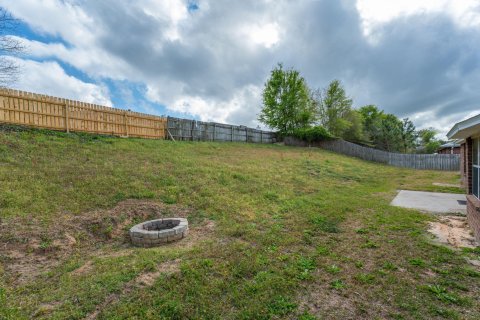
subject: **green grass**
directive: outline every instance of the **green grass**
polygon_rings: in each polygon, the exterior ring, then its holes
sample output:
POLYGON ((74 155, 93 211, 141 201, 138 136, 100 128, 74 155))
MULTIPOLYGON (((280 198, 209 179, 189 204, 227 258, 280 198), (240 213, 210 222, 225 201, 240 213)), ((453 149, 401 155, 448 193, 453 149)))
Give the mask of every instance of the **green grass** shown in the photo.
POLYGON ((49 259, 55 250, 55 219, 77 216, 85 221, 94 220, 89 228, 109 240, 92 242, 76 233, 77 247, 29 281, 17 284, 9 266, 15 259, 0 254, 0 319, 29 319, 33 317, 49 319, 82 319, 100 306, 98 319, 322 319, 326 318, 461 319, 480 319, 478 294, 480 286, 479 272, 465 262, 465 257, 479 257, 475 250, 454 251, 431 243, 425 235, 426 224, 433 217, 416 211, 388 206, 397 189, 447 191, 441 187, 432 186, 433 182, 458 182, 459 174, 433 171, 418 171, 389 167, 338 155, 324 150, 267 145, 223 143, 179 142, 129 139, 14 129, 0 133, 0 216, 3 226, 26 226, 17 234, 0 236, 1 246, 15 244, 22 248, 32 241, 27 228, 43 228, 38 251, 25 251, 26 257, 49 259), (179 245, 147 249, 135 248, 116 240, 115 221, 94 222, 95 211, 111 208, 126 199, 146 199, 188 209, 193 229, 208 221, 215 221, 213 234, 188 246, 179 245), (138 276, 155 270, 159 265, 176 259, 180 260, 177 272, 160 274, 149 286, 130 286, 138 276), (87 264, 91 267, 76 275, 75 270, 87 264))

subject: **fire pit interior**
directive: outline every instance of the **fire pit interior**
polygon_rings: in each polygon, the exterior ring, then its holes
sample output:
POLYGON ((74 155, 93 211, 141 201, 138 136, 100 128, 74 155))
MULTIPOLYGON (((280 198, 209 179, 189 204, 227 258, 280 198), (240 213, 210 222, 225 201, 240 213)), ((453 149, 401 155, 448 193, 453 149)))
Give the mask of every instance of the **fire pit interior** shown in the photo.
POLYGON ((181 218, 163 218, 165 219, 160 219, 148 221, 133 226, 130 230, 130 236, 133 244, 145 247, 155 246, 163 244, 182 239, 188 234, 188 223, 187 219, 181 218))

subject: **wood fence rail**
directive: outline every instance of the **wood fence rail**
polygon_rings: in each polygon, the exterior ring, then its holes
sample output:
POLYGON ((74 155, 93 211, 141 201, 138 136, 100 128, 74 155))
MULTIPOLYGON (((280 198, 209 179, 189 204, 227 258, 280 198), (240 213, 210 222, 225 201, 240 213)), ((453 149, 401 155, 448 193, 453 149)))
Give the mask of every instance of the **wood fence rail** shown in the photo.
POLYGON ((0 122, 29 126, 54 130, 84 132, 112 135, 126 137, 136 137, 158 139, 165 139, 167 119, 162 117, 77 101, 21 91, 8 89, 0 89, 0 122))
POLYGON ((339 139, 322 141, 311 144, 288 136, 285 140, 286 145, 308 146, 310 145, 346 155, 359 158, 365 160, 383 163, 394 166, 416 169, 453 171, 460 171, 460 155, 456 154, 407 154, 393 153, 362 146, 346 141, 339 139))

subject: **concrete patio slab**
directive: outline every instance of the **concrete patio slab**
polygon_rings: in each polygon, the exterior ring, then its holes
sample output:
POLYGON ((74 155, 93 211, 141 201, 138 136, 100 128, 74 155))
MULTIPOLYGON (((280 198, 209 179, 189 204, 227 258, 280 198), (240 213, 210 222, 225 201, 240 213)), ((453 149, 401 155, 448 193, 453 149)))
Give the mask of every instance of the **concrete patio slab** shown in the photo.
POLYGON ((428 212, 442 214, 455 213, 466 214, 466 196, 462 194, 439 193, 418 191, 400 190, 396 197, 392 200, 391 205, 401 207, 415 209, 428 212))
POLYGON ((444 187, 451 187, 459 188, 463 187, 459 184, 442 183, 439 183, 436 182, 432 183, 432 185, 444 187))

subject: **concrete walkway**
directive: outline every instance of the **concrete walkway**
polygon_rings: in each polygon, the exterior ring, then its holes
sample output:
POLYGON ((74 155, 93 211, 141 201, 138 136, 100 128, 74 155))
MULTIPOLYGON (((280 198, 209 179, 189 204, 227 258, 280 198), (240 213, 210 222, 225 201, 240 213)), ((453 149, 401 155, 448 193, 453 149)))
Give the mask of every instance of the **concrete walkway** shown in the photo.
POLYGON ((444 214, 453 213, 457 213, 466 214, 466 196, 462 194, 438 193, 418 191, 414 191, 400 190, 398 194, 391 203, 391 205, 401 207, 415 209, 428 212, 444 214), (463 202, 461 204, 457 201, 463 202))

